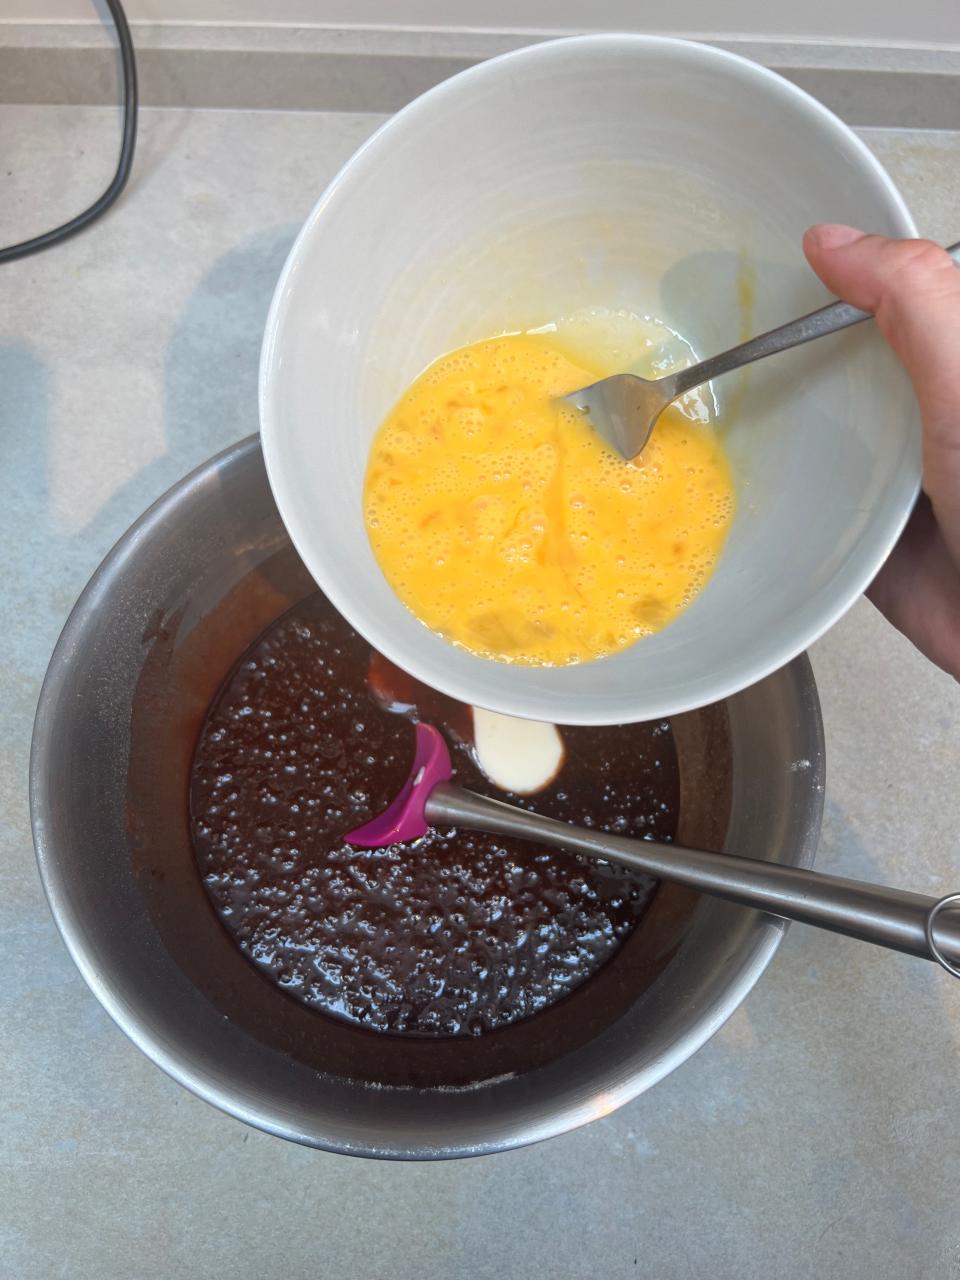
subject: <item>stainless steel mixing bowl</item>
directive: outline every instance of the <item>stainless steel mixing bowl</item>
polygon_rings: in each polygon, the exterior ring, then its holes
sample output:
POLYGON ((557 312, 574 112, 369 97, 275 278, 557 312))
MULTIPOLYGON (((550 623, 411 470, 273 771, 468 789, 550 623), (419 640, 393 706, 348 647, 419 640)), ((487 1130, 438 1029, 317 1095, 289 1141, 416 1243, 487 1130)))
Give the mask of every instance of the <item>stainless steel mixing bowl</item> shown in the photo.
MULTIPOLYGON (((41 875, 60 931, 85 980, 116 1022, 154 1062, 199 1096, 255 1126, 301 1143, 347 1153, 398 1158, 472 1156, 539 1140, 608 1113, 656 1083, 691 1055, 735 1010, 762 973, 783 935, 784 923, 756 912, 663 887, 657 893, 649 919, 599 975, 547 1012, 490 1037, 437 1041, 379 1036, 310 1010, 273 987, 234 947, 206 898, 190 849, 186 796, 192 750, 205 708, 229 668, 264 627, 315 587, 288 542, 267 485, 258 440, 252 437, 211 460, 162 497, 117 544, 81 595, 51 659, 37 711, 30 776, 32 819, 41 875)), ((722 705, 674 721, 681 772, 681 837, 805 867, 813 862, 822 812, 823 742, 818 702, 809 663, 803 657, 722 705)))

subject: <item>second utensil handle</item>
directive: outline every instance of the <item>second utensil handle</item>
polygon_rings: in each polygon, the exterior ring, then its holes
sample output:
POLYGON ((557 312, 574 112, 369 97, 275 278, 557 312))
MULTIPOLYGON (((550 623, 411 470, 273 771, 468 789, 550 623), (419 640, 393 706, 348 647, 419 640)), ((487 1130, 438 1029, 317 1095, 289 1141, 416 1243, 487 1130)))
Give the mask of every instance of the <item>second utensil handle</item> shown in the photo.
MULTIPOLYGON (((677 396, 730 371, 771 355, 800 345, 871 318, 872 314, 842 302, 835 302, 815 311, 755 337, 729 350, 707 359, 674 375, 677 396)), ((960 267, 960 242, 945 250, 960 267)))
MULTIPOLYGON (((934 961, 926 936, 926 920, 938 900, 928 896, 773 863, 726 854, 620 837, 571 826, 444 783, 433 789, 424 811, 431 825, 451 825, 524 838, 621 863, 646 874, 678 883, 745 905, 934 961)), ((960 921, 942 917, 936 921, 935 938, 943 957, 956 966, 960 963, 960 921)))

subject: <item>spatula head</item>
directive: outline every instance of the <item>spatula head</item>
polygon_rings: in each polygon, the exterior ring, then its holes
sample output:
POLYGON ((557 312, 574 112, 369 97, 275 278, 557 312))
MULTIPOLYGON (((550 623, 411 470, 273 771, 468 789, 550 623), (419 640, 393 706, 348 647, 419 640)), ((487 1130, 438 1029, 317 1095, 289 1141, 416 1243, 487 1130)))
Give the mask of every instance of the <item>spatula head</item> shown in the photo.
POLYGON ((401 790, 385 811, 365 825, 350 832, 344 837, 348 843, 358 848, 376 848, 414 840, 424 836, 430 828, 425 813, 425 806, 432 791, 439 783, 449 781, 452 775, 452 766, 446 742, 440 732, 433 726, 421 723, 416 725, 415 754, 410 773, 401 790))

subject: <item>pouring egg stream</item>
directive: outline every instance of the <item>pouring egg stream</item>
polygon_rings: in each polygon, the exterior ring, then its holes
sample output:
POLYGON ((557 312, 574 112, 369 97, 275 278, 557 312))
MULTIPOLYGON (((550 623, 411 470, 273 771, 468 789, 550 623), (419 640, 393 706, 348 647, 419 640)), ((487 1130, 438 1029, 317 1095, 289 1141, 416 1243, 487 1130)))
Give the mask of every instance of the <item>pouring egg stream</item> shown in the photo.
POLYGON ((629 369, 656 377, 677 360, 662 343, 663 328, 624 313, 589 313, 532 332, 509 334, 466 345, 439 358, 410 387, 384 421, 371 446, 365 481, 364 510, 367 532, 378 563, 397 596, 425 625, 474 654, 497 661, 536 666, 562 666, 608 656, 667 626, 701 591, 720 555, 735 511, 734 486, 708 398, 695 392, 664 413, 641 455, 626 462, 596 435, 579 412, 556 399, 613 372, 629 369))

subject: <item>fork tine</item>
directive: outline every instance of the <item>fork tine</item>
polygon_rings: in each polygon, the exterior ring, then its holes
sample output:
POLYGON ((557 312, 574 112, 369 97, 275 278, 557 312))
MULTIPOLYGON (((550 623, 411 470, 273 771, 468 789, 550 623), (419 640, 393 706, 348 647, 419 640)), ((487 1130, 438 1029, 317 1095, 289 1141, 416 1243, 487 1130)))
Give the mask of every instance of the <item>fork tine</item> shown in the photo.
POLYGON ((659 398, 650 394, 650 383, 632 375, 615 375, 578 390, 564 397, 565 402, 580 410, 588 419, 591 427, 626 460, 632 460, 645 446, 658 416, 664 406, 649 403, 659 398))

